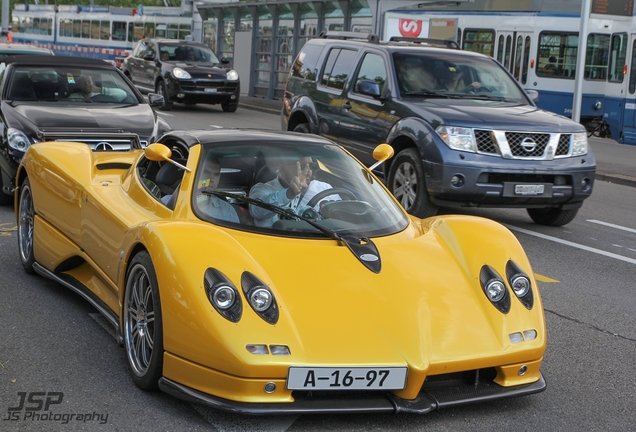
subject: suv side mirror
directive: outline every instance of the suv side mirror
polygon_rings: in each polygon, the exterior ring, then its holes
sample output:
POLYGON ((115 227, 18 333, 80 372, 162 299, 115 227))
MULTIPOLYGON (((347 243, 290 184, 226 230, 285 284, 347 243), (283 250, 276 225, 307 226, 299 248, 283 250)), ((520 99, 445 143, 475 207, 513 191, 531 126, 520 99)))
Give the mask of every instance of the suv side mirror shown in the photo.
POLYGON ((230 59, 226 57, 222 57, 220 60, 221 64, 228 64, 230 63, 230 59))
POLYGON ((148 101, 150 106, 153 107, 160 107, 164 105, 165 104, 165 100, 163 95, 158 94, 154 93, 148 93, 148 101))
POLYGON ((378 98, 381 96, 381 92, 380 85, 376 81, 368 80, 359 80, 356 84, 356 88, 358 93, 376 98, 378 98))
POLYGON ((526 92, 527 94, 535 104, 538 103, 539 99, 539 95, 538 91, 530 89, 527 89, 526 92))

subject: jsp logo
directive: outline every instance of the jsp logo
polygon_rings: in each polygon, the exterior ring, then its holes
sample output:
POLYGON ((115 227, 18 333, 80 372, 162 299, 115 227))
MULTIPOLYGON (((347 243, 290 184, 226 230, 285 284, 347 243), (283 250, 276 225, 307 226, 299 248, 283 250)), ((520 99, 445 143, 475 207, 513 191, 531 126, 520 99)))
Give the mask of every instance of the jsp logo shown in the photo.
POLYGON ((64 396, 63 392, 18 392, 19 400, 18 405, 13 407, 8 408, 8 412, 21 411, 23 410, 28 411, 42 411, 40 410, 48 411, 51 405, 61 404, 64 396))

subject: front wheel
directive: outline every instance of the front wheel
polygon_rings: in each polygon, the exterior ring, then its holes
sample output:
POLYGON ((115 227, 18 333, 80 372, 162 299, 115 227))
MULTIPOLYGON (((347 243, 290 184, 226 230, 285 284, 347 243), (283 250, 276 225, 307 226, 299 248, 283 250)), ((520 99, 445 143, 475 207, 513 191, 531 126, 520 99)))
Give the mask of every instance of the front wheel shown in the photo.
POLYGON ((8 195, 3 192, 3 182, 1 172, 0 175, 0 205, 5 205, 9 204, 12 200, 13 196, 12 195, 8 195))
POLYGON ((126 280, 123 310, 124 340, 128 363, 132 378, 136 385, 142 389, 154 391, 158 389, 158 382, 162 375, 163 361, 163 346, 162 315, 157 278, 152 261, 148 253, 144 251, 137 254, 131 262, 126 280))
POLYGON ((527 212, 534 222, 541 225, 552 226, 562 226, 571 222, 576 216, 579 210, 578 208, 565 210, 561 208, 528 208, 527 212))
POLYGON ((299 123, 293 130, 293 132, 310 134, 310 131, 308 123, 299 123))
POLYGON ((233 102, 227 101, 222 103, 221 104, 222 110, 225 112, 234 112, 237 110, 238 106, 238 101, 233 102))
POLYGON ((172 109, 173 103, 168 101, 168 95, 167 88, 165 82, 166 81, 159 81, 156 86, 156 93, 162 95, 164 99, 164 105, 159 108, 159 109, 163 110, 168 111, 172 109))
POLYGON ((34 273, 33 265, 35 261, 33 248, 34 240, 34 208, 32 192, 28 178, 26 178, 20 189, 20 195, 18 203, 18 234, 18 244, 21 263, 25 271, 30 274, 34 273))
POLYGON ((438 205, 432 204, 426 187, 424 169, 421 159, 417 150, 413 148, 409 148, 402 151, 396 156, 390 168, 387 185, 389 189, 407 212, 415 216, 422 218, 433 216, 437 214, 438 210, 438 205))

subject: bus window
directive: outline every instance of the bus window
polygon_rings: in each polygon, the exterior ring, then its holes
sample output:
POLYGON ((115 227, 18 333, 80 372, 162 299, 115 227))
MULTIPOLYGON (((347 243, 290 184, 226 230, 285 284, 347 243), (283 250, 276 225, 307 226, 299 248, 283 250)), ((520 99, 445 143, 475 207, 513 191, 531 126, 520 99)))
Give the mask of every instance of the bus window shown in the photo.
POLYGON ((498 39, 497 59, 497 61, 503 64, 504 41, 504 35, 500 35, 498 39))
POLYGON ((531 39, 530 36, 526 36, 525 41, 525 45, 523 59, 522 68, 521 83, 526 85, 527 81, 529 64, 529 56, 531 43, 531 39))
POLYGON ((462 46, 464 50, 481 53, 494 58, 494 48, 495 32, 492 30, 468 29, 464 31, 463 42, 462 46))
POLYGON ((504 57, 504 65, 506 69, 511 70, 511 57, 512 45, 511 40, 512 42, 512 38, 510 35, 506 36, 505 48, 504 57))
POLYGON ((612 35, 609 65, 609 82, 623 82, 624 76, 624 67, 626 63, 627 34, 616 34, 612 35))
POLYGON ((632 49, 631 64, 630 68, 629 93, 633 95, 636 91, 636 41, 635 41, 632 49))
POLYGON ((603 34, 589 34, 587 40, 585 68, 585 79, 592 80, 606 80, 607 76, 610 36, 603 34))
POLYGON ((576 33, 554 32, 541 32, 539 36, 538 53, 536 63, 536 75, 540 77, 553 77, 574 79, 576 68, 576 60, 578 48, 578 36, 576 33))

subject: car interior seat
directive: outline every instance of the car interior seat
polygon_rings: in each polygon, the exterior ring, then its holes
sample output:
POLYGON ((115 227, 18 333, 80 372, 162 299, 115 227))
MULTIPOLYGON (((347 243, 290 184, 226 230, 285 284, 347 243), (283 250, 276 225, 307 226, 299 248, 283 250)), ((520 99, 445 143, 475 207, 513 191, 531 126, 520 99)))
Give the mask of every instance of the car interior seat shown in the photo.
POLYGON ((16 74, 13 80, 9 94, 9 99, 17 101, 37 101, 37 96, 34 90, 32 81, 27 74, 16 74))
MULTIPOLYGON (((166 161, 159 169, 156 175, 155 182, 163 194, 173 194, 177 188, 183 176, 183 170, 180 168, 166 161)), ((185 161, 179 160, 174 160, 181 164, 185 164, 185 161)))

